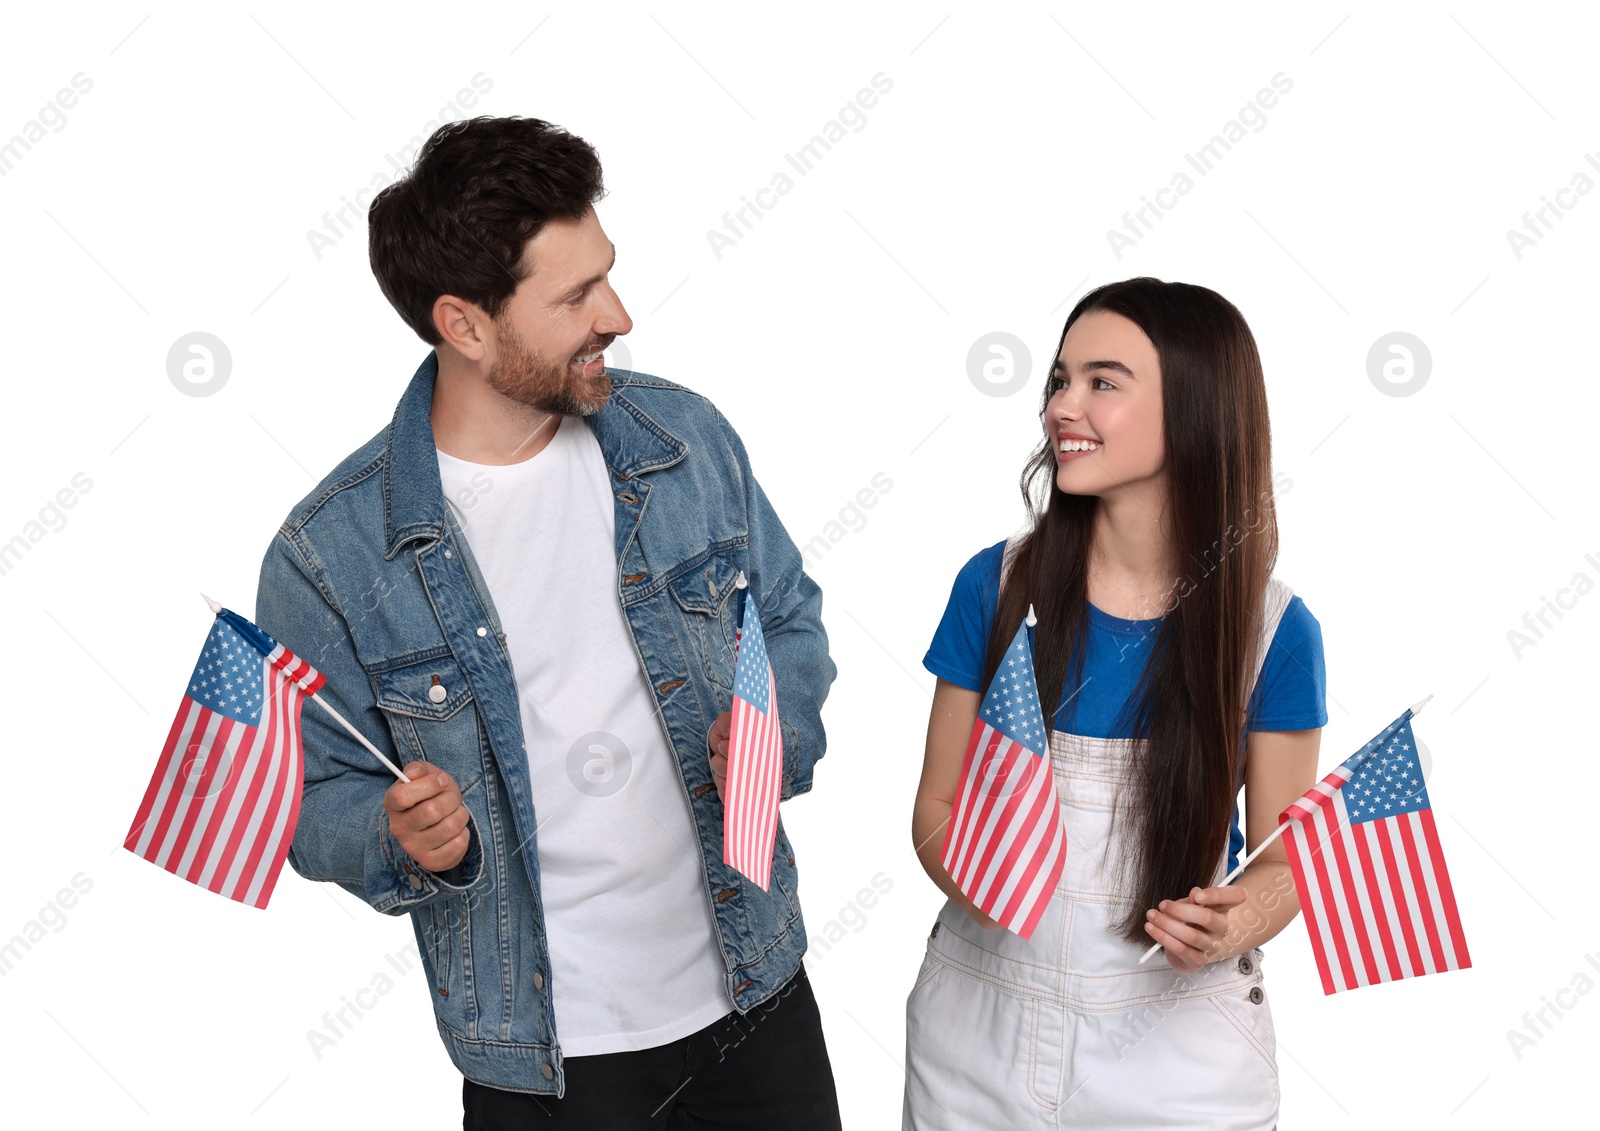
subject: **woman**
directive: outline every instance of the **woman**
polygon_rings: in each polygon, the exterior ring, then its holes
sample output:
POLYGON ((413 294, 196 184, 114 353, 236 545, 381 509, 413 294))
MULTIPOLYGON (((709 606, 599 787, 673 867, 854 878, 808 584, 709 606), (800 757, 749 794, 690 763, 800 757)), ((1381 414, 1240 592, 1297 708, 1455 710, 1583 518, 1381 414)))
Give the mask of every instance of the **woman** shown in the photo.
POLYGON ((1280 812, 1312 786, 1325 711, 1320 627, 1303 602, 1270 574, 1277 554, 1267 407, 1259 353, 1240 312, 1218 294, 1197 286, 1137 277, 1090 291, 1069 315, 1041 403, 1044 441, 1022 476, 1032 521, 1025 534, 977 553, 961 571, 924 663, 938 678, 912 824, 922 865, 947 896, 908 1002, 904 1128, 1185 1127, 1268 1129, 1276 1124, 1279 1100, 1273 1027, 1262 983, 1260 948, 1299 912, 1281 839, 1228 886, 1219 886, 1246 841, 1254 847, 1276 829, 1280 812), (1040 702, 1054 712, 1049 751, 1067 837, 1066 865, 1048 907, 1027 940, 995 923, 961 893, 940 862, 967 741, 984 693, 1030 604, 1038 617, 1031 636, 1040 702), (1166 961, 1138 962, 1150 944, 1160 945, 1166 961), (1244 786, 1244 830, 1235 800, 1244 786))

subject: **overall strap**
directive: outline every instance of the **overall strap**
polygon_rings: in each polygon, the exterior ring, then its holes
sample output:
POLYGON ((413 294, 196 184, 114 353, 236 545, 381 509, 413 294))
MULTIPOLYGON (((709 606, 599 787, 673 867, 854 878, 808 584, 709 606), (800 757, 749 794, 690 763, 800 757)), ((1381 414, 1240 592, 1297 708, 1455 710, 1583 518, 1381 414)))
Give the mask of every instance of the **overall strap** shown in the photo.
POLYGON ((1253 694, 1273 639, 1286 608, 1293 595, 1289 586, 1273 576, 1268 580, 1263 599, 1262 615, 1258 625, 1257 641, 1249 683, 1248 699, 1253 694))

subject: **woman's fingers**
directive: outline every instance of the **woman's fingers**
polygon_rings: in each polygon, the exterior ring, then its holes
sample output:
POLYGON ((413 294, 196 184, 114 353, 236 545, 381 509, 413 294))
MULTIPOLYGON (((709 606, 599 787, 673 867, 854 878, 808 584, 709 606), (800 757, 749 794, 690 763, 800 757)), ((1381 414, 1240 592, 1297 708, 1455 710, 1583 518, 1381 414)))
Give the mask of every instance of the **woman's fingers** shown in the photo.
POLYGON ((1147 921, 1170 936, 1190 947, 1200 950, 1206 949, 1210 940, 1208 932, 1195 925, 1158 910, 1147 911, 1147 921))
POLYGON ((1204 889, 1196 888, 1191 890, 1190 899, 1205 906, 1227 908, 1239 905, 1246 900, 1248 893, 1241 887, 1231 885, 1204 889))
POLYGON ((1161 928, 1153 921, 1147 921, 1146 930, 1155 942, 1161 945, 1169 962, 1174 968, 1183 971, 1195 969, 1205 963, 1205 956, 1161 928))
POLYGON ((1169 901, 1162 901, 1158 907, 1158 911, 1184 923, 1192 925, 1212 933, 1219 933, 1225 929, 1227 920, 1226 913, 1206 906, 1200 906, 1188 901, 1169 901))

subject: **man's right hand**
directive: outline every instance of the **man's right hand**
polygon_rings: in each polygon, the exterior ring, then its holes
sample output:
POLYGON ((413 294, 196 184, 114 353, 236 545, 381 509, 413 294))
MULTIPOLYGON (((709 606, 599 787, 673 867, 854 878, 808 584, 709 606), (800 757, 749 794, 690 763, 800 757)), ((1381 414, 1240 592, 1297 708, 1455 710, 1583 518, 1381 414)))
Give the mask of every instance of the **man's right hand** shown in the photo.
POLYGON ((389 813, 390 830, 409 855, 428 871, 438 873, 447 871, 461 862, 470 844, 468 812, 456 782, 448 773, 425 761, 415 761, 403 767, 410 781, 394 783, 384 794, 383 807, 389 813))

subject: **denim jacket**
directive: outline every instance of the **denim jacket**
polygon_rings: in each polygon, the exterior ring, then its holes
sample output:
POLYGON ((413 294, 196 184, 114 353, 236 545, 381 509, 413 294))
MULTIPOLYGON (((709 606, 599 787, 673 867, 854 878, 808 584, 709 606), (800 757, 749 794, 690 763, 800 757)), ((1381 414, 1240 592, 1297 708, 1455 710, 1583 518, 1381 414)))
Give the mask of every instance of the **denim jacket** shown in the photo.
MULTIPOLYGON (((455 777, 469 812, 470 846, 461 864, 442 874, 424 870, 393 837, 380 800, 395 778, 314 704, 303 711, 305 758, 303 797, 289 862, 302 877, 340 884, 384 914, 411 916, 442 1039, 454 1064, 471 1080, 508 1091, 565 1094, 540 891, 538 837, 516 682, 491 598, 443 496, 430 417, 438 356, 431 352, 411 381, 388 428, 350 456, 295 507, 274 538, 263 562, 255 614, 259 626, 328 676, 321 695, 398 765, 425 759, 455 777)), ((753 474, 740 437, 707 399, 667 380, 618 370, 609 401, 591 420, 614 490, 618 597, 637 653, 616 662, 643 666, 693 820, 730 1006, 742 1013, 767 999, 796 972, 806 945, 794 858, 780 819, 768 892, 723 863, 723 810, 708 764, 707 734, 717 714, 732 707, 737 574, 743 569, 760 614, 775 681, 783 743, 783 799, 808 791, 825 742, 819 711, 836 673, 820 618, 821 594, 753 474)))

